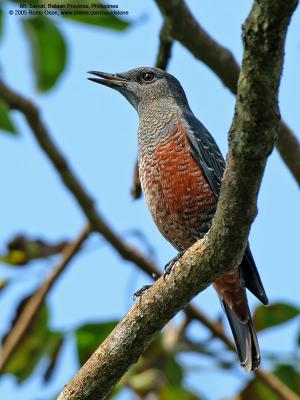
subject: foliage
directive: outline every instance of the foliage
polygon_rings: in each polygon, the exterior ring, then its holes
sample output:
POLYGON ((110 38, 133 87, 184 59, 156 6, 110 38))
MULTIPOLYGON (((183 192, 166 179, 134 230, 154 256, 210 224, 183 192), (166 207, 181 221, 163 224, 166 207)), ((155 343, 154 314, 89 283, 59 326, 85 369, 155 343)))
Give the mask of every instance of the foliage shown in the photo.
POLYGON ((7 107, 1 99, 0 101, 0 130, 5 131, 5 132, 13 135, 17 135, 18 133, 11 118, 9 114, 9 111, 7 107))
POLYGON ((35 17, 23 19, 22 24, 23 22, 24 31, 28 38, 30 44, 33 69, 35 73, 37 90, 44 92, 50 90, 54 85, 64 70, 66 65, 67 51, 66 43, 62 34, 56 25, 51 19, 44 16, 38 16, 40 17, 35 17))
POLYGON ((253 320, 257 331, 261 331, 284 323, 294 318, 300 314, 300 309, 290 304, 281 303, 271 304, 268 308, 261 306, 257 307, 253 316, 253 320))
MULTIPOLYGON (((187 353, 195 353, 202 359, 208 359, 220 371, 234 371, 236 364, 233 354, 228 355, 228 351, 222 347, 222 352, 215 349, 215 338, 210 337, 200 341, 191 340, 187 326, 183 333, 178 327, 171 324, 157 337, 137 363, 125 375, 111 394, 112 398, 117 396, 123 388, 130 388, 135 395, 142 399, 152 395, 159 400, 201 400, 200 395, 194 393, 186 387, 186 378, 189 372, 180 356, 187 353)), ((105 339, 119 322, 115 319, 107 321, 92 321, 67 331, 52 329, 49 307, 44 302, 32 322, 29 330, 18 345, 12 357, 2 372, 14 376, 19 384, 29 379, 34 373, 41 372, 45 385, 50 382, 62 356, 62 348, 72 335, 74 339, 74 345, 78 360, 78 367, 82 365, 105 339)), ((91 25, 96 29, 102 28, 117 32, 123 32, 131 26, 132 22, 113 16, 97 16, 92 18, 81 15, 62 15, 58 17, 24 17, 20 18, 24 33, 24 37, 29 45, 36 90, 45 93, 53 90, 65 71, 68 64, 68 45, 63 28, 62 20, 91 25)), ((5 249, 0 255, 0 262, 11 267, 30 266, 33 261, 39 259, 48 259, 52 256, 60 256, 69 242, 60 240, 53 244, 41 238, 30 238, 26 235, 18 235, 6 244, 5 249)), ((294 305, 279 301, 267 307, 258 306, 254 313, 254 321, 257 331, 265 331, 266 335, 271 333, 274 327, 280 328, 284 324, 299 316, 300 310, 294 305)), ((295 355, 289 360, 282 355, 276 353, 269 355, 274 374, 300 396, 300 374, 297 362, 298 347, 295 355)), ((279 400, 274 393, 254 376, 241 391, 235 400, 279 400)), ((0 130, 14 136, 19 135, 10 111, 4 103, 0 100, 0 130)), ((20 301, 10 326, 2 339, 2 346, 18 321, 23 310, 31 296, 27 296, 20 301)), ((12 289, 13 279, 0 279, 0 295, 12 289)), ((0 40, 2 36, 5 21, 2 2, 0 6, 0 40)), ((22 0, 23 3, 43 4, 45 0, 22 0)), ((60 0, 61 3, 76 4, 77 0, 60 0)), ((80 4, 87 3, 101 3, 96 0, 83 0, 80 4)), ((16 268, 14 272, 21 271, 26 274, 29 268, 16 268)), ((19 4, 19 0, 7 0, 8 4, 19 4)), ((300 333, 295 348, 300 346, 300 333)))
POLYGON ((4 263, 11 266, 16 266, 27 265, 31 261, 37 259, 44 259, 62 252, 68 243, 67 241, 60 241, 56 243, 51 244, 40 238, 36 239, 32 239, 27 237, 23 235, 18 235, 8 242, 6 246, 6 254, 0 254, 0 262, 4 263))
MULTIPOLYGON (((25 36, 27 37, 30 47, 31 56, 36 88, 41 92, 47 92, 54 88, 59 79, 65 70, 67 63, 68 47, 65 39, 58 22, 63 19, 70 20, 76 23, 82 23, 94 26, 94 27, 108 29, 121 32, 129 28, 131 23, 113 15, 97 15, 93 16, 79 15, 70 15, 62 14, 59 16, 36 16, 32 17, 28 16, 21 18, 21 22, 24 29, 25 36)), ((0 103, 0 128, 11 133, 16 133, 10 120, 2 105, 0 103)), ((23 0, 22 3, 31 4, 48 4, 48 1, 40 0, 23 0)), ((70 4, 74 5, 78 4, 78 0, 63 0, 55 2, 58 4, 70 4)), ((100 0, 83 0, 79 4, 101 4, 100 0)), ((0 39, 2 34, 3 18, 2 5, 0 5, 0 39)), ((12 3, 20 4, 20 0, 11 0, 12 3)))
MULTIPOLYGON (((13 374, 17 379, 19 383, 31 376, 39 362, 42 358, 47 357, 48 361, 48 365, 46 371, 45 371, 47 379, 50 375, 50 367, 53 363, 58 347, 61 347, 63 341, 63 337, 62 333, 51 330, 48 326, 48 308, 44 304, 35 316, 28 332, 24 337, 22 341, 18 346, 14 356, 9 361, 3 372, 13 374)), ((16 314, 7 333, 2 340, 2 345, 4 345, 7 338, 8 334, 14 326, 18 319, 24 307, 30 298, 30 295, 21 301, 17 309, 16 314)))

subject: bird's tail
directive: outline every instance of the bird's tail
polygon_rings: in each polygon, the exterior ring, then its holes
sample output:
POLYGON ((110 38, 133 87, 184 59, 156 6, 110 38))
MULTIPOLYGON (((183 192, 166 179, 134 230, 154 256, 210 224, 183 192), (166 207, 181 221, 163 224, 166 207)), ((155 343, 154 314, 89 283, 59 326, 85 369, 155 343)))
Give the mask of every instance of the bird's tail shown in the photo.
POLYGON ((253 324, 250 311, 248 308, 248 320, 245 322, 241 322, 238 318, 234 312, 230 307, 225 301, 221 299, 221 302, 229 322, 233 335, 240 363, 243 368, 247 372, 257 369, 260 363, 260 351, 258 342, 255 330, 253 324))

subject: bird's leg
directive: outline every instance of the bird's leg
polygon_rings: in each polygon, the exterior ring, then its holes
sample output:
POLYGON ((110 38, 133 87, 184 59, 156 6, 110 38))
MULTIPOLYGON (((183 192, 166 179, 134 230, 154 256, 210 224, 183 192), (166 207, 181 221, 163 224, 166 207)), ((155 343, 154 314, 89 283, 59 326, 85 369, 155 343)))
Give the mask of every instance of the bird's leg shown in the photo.
MULTIPOLYGON (((138 298, 140 298, 141 299, 143 294, 153 285, 151 284, 147 285, 145 285, 140 289, 133 294, 133 301, 134 301, 138 298)), ((158 275, 154 273, 153 272, 152 276, 155 281, 159 278, 159 275, 158 275)))
POLYGON ((186 251, 180 251, 177 255, 166 264, 164 269, 165 271, 164 276, 169 275, 172 270, 173 267, 177 261, 179 261, 185 252, 186 251))

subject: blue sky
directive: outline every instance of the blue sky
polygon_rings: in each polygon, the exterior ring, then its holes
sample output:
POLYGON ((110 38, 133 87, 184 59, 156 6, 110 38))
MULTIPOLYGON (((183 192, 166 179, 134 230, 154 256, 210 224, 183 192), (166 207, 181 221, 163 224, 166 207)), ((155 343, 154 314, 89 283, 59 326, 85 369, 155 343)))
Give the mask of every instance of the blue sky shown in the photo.
MULTIPOLYGON (((43 118, 56 142, 70 161, 71 165, 96 201, 98 208, 116 230, 143 249, 144 244, 131 234, 133 230, 141 231, 154 248, 157 262, 163 266, 175 253, 171 246, 159 235, 142 200, 132 201, 130 194, 136 151, 137 116, 135 110, 116 91, 86 81, 86 72, 92 69, 118 73, 137 66, 154 65, 157 49, 161 17, 154 3, 118 0, 119 8, 129 10, 130 18, 136 22, 127 33, 118 33, 60 20, 58 22, 66 37, 69 49, 68 67, 53 91, 46 95, 35 93, 29 53, 20 22, 16 16, 6 18, 5 34, 1 49, 1 71, 6 81, 14 88, 37 102, 43 111, 43 118)), ((36 144, 22 116, 14 112, 14 120, 21 134, 18 140, 1 133, 0 160, 2 193, 0 200, 1 223, 0 228, 1 246, 18 232, 56 240, 60 238, 75 238, 85 223, 85 219, 72 197, 61 184, 55 172, 36 144)), ((122 317, 132 304, 131 294, 149 279, 130 264, 122 262, 110 246, 94 234, 85 250, 69 267, 47 298, 51 309, 51 327, 68 331, 84 322, 122 317)), ((270 300, 274 301, 283 300, 299 304, 299 228, 300 220, 298 187, 275 150, 269 159, 259 197, 259 213, 252 227, 250 239, 253 253, 270 300)), ((227 133, 231 123, 234 109, 234 98, 211 71, 176 42, 169 69, 182 83, 193 111, 214 136, 225 156, 227 149, 227 133)), ((223 45, 230 48, 240 63, 242 54, 241 27, 252 5, 249 0, 242 4, 236 0, 225 2, 206 0, 189 0, 188 4, 204 28, 223 45)), ((300 132, 299 105, 300 81, 299 73, 300 55, 300 12, 298 8, 288 32, 285 62, 280 93, 280 105, 282 116, 295 132, 300 132)), ((55 384, 44 390, 37 374, 22 386, 16 386, 13 377, 2 378, 0 385, 0 398, 30 400, 56 393, 77 370, 71 337, 63 352, 64 362, 55 374, 55 384)), ((29 271, 13 271, 4 267, 0 267, 0 277, 12 276, 16 278, 12 288, 1 296, 0 334, 7 328, 8 320, 20 298, 31 291, 49 271, 52 263, 35 262, 29 271)), ((210 400, 232 395, 240 385, 244 375, 238 368, 235 375, 214 370, 206 362, 205 373, 190 372, 187 383, 195 390, 201 390, 210 400), (211 384, 221 379, 222 385, 211 384)), ((262 353, 276 349, 280 352, 292 351, 297 328, 296 321, 283 328, 260 334, 262 353)), ((218 299, 211 288, 199 295, 195 301, 209 315, 215 318, 221 313, 218 299)), ((206 331, 193 324, 192 333, 195 338, 206 331)), ((195 358, 186 360, 191 364, 201 364, 201 360, 195 358)), ((253 307, 257 302, 251 296, 250 302, 253 307)))

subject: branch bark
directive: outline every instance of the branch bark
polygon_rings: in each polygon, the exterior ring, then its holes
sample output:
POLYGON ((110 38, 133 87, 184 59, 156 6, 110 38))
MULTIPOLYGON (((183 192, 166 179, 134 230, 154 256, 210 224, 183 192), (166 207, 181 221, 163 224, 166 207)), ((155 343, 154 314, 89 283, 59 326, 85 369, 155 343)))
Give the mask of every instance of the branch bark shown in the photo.
MULTIPOLYGON (((20 110, 26 117, 31 127, 36 138, 48 157, 52 162, 55 167, 68 188, 80 204, 83 203, 89 204, 88 200, 90 197, 84 190, 82 186, 68 166, 62 155, 56 147, 51 139, 43 122, 40 117, 38 109, 29 101, 11 90, 2 82, 0 82, 0 95, 7 103, 10 107, 20 110), (84 193, 80 202, 79 200, 81 192, 85 192, 84 193), (76 191, 77 187, 81 190, 76 191)), ((94 220, 94 224, 97 228, 96 230, 105 236, 105 237, 123 258, 131 261, 137 265, 145 272, 150 275, 154 272, 158 274, 159 272, 156 266, 150 261, 145 258, 135 249, 122 242, 116 233, 112 231, 104 221, 102 217, 98 213, 98 217, 94 220)), ((213 323, 208 319, 199 311, 189 305, 186 311, 194 318, 201 322, 211 330, 214 335, 222 340, 230 347, 232 344, 228 338, 224 337, 222 332, 218 332, 213 323)), ((268 374, 266 376, 271 376, 272 379, 264 378, 269 387, 275 389, 272 386, 273 379, 272 375, 268 374)), ((82 208, 86 215, 91 216, 95 210, 92 203, 92 209, 88 214, 86 206, 82 208)), ((284 385, 278 380, 277 385, 281 390, 284 385)), ((293 397, 286 397, 282 399, 292 399, 293 397)))
MULTIPOLYGON (((170 34, 173 39, 178 41, 185 47, 198 59, 208 66, 221 80, 226 87, 233 93, 237 94, 237 85, 240 68, 233 55, 229 50, 222 46, 211 37, 198 23, 186 5, 183 0, 171 0, 167 1, 161 0, 155 0, 164 18, 168 25, 170 34)), ((281 121, 276 147, 281 157, 294 177, 299 186, 300 184, 300 142, 284 121, 281 121)))
POLYGON ((63 252, 62 259, 43 283, 28 301, 13 328, 5 340, 2 350, 0 362, 0 373, 3 372, 7 364, 30 327, 46 296, 58 278, 80 249, 82 244, 87 238, 90 233, 90 228, 86 226, 75 241, 66 246, 63 252))
POLYGON ((155 333, 198 293, 226 272, 238 265, 243 254, 251 224, 256 214, 256 199, 267 158, 274 145, 278 128, 279 114, 277 100, 279 81, 282 67, 283 51, 287 26, 297 2, 282 0, 275 2, 271 0, 256 0, 243 29, 244 35, 244 52, 243 63, 239 81, 235 116, 230 132, 230 140, 228 161, 224 175, 218 207, 211 229, 204 239, 195 243, 175 266, 174 275, 159 279, 144 295, 142 299, 132 307, 130 311, 81 369, 77 375, 67 384, 58 399, 63 400, 81 400, 104 399, 109 393, 113 386, 142 353, 152 340, 155 333))

